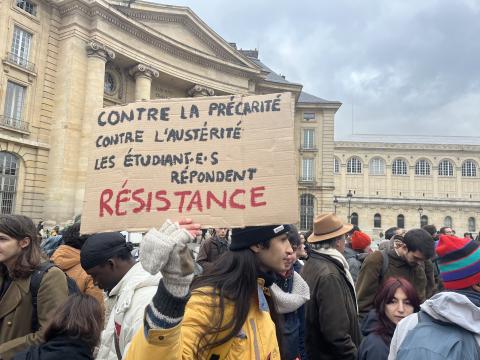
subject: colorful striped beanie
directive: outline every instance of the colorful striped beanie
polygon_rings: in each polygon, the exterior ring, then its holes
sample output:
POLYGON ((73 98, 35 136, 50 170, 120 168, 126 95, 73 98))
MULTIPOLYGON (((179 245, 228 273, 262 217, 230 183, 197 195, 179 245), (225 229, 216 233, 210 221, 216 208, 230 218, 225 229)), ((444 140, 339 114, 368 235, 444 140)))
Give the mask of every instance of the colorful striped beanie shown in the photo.
POLYGON ((480 245, 475 241, 448 235, 441 234, 436 249, 440 274, 446 289, 464 289, 476 284, 480 284, 480 245))

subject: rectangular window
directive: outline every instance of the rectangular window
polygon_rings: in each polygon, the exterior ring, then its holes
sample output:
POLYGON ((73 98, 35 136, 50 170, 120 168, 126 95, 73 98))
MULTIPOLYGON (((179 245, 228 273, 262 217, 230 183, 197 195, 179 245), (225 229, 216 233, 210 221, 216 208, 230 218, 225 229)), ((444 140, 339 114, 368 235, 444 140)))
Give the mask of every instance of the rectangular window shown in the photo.
POLYGON ((302 148, 305 149, 314 149, 315 147, 315 129, 303 129, 303 141, 302 148))
POLYGON ((16 2, 16 6, 20 8, 30 14, 34 16, 36 16, 37 10, 37 5, 32 2, 28 0, 17 0, 16 2))
POLYGON ((304 181, 313 181, 314 179, 314 159, 307 158, 309 159, 302 159, 302 165, 301 180, 304 181))
POLYGON ((11 60, 20 66, 24 67, 28 67, 29 63, 29 56, 31 44, 32 34, 31 34, 17 26, 15 26, 14 29, 11 50, 11 60))
POLYGON ((303 116, 304 121, 311 121, 315 120, 315 112, 305 112, 304 111, 303 116))
POLYGON ((20 124, 23 117, 24 100, 26 91, 25 87, 8 80, 5 100, 4 115, 4 119, 5 125, 15 127, 20 127, 20 124))

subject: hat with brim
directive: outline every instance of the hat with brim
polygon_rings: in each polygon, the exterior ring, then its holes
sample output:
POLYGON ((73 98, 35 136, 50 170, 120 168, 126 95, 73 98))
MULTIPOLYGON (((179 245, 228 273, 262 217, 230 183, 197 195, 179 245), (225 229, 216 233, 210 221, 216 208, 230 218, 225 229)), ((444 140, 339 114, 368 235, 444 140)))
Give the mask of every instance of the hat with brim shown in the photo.
POLYGON ((338 237, 349 232, 353 228, 353 224, 344 224, 335 214, 331 213, 327 213, 325 214, 321 214, 315 218, 313 228, 312 234, 308 237, 307 242, 314 243, 331 239, 338 237))

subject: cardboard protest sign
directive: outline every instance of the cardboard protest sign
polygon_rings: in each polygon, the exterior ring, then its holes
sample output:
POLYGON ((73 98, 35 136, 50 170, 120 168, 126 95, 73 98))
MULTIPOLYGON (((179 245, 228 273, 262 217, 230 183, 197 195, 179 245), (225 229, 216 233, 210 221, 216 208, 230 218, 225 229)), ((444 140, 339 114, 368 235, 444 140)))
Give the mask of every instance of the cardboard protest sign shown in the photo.
POLYGON ((95 114, 89 157, 82 224, 82 234, 114 230, 145 231, 152 227, 158 227, 168 218, 174 221, 186 216, 206 227, 235 227, 296 222, 298 218, 298 204, 294 141, 294 106, 290 93, 244 96, 245 95, 158 100, 132 103, 124 106, 103 108, 95 114))

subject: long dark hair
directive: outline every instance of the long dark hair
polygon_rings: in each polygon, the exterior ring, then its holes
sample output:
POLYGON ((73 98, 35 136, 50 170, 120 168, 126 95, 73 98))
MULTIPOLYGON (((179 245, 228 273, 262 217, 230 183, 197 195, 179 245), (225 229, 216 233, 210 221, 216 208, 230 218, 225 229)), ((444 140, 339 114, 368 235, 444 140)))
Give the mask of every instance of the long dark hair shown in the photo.
POLYGON ((0 232, 9 236, 19 241, 25 238, 30 238, 30 243, 24 248, 23 248, 18 256, 12 269, 7 269, 4 264, 0 263, 0 274, 6 274, 9 270, 11 278, 27 278, 42 261, 42 255, 40 247, 40 239, 37 233, 36 226, 30 218, 22 215, 0 215, 0 232))
POLYGON ((396 293, 397 289, 402 289, 414 310, 414 312, 418 312, 420 309, 420 301, 417 292, 411 283, 407 279, 395 277, 389 277, 383 284, 376 294, 374 301, 374 306, 378 315, 378 326, 375 330, 375 333, 381 336, 383 340, 387 345, 390 344, 391 339, 395 330, 396 325, 389 320, 385 312, 385 308, 387 304, 391 303, 396 293))
POLYGON ((51 318, 46 326, 44 338, 47 342, 58 336, 64 336, 73 339, 80 340, 87 344, 93 353, 94 348, 98 345, 100 338, 101 331, 103 330, 104 316, 101 305, 96 299, 89 295, 81 293, 68 296, 67 300, 51 313, 51 318))
MULTIPOLYGON (((192 293, 210 296, 212 300, 210 305, 213 309, 212 313, 214 317, 211 326, 205 327, 197 343, 196 358, 200 359, 204 353, 227 342, 238 335, 247 318, 253 297, 257 294, 257 281, 259 265, 256 255, 249 249, 237 251, 228 251, 221 256, 207 269, 205 273, 195 279, 192 284, 192 293), (234 309, 231 318, 226 321, 224 325, 226 303, 232 303, 234 309), (205 291, 204 287, 208 287, 212 290, 205 291), (223 336, 218 336, 223 332, 227 334, 223 336)), ((276 312, 271 297, 266 296, 270 311, 270 315, 276 326, 277 339, 280 349, 282 341, 279 323, 280 318, 276 312)), ((206 305, 202 301, 202 306, 206 305)))

